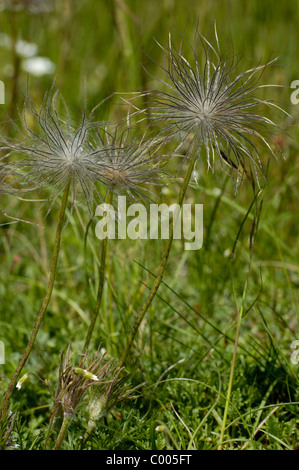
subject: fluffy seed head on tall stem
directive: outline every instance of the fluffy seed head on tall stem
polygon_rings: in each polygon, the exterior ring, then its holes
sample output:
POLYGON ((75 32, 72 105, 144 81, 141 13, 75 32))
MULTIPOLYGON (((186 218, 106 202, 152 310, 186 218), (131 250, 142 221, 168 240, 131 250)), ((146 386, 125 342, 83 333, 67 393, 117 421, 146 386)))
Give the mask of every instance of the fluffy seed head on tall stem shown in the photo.
POLYGON ((97 157, 97 150, 91 144, 91 135, 97 132, 97 128, 101 124, 94 119, 96 106, 88 115, 84 109, 79 123, 73 124, 70 115, 69 110, 60 93, 52 87, 51 91, 46 95, 41 106, 36 105, 30 97, 26 99, 23 113, 21 117, 24 133, 23 137, 3 140, 2 145, 2 151, 6 150, 11 156, 11 166, 18 175, 17 182, 17 190, 21 192, 30 192, 36 190, 50 190, 50 195, 46 201, 50 203, 49 211, 56 200, 70 182, 72 197, 72 206, 81 199, 86 203, 91 214, 95 200, 100 200, 97 184, 101 179, 102 173, 97 157), (63 107, 63 111, 58 112, 59 103, 63 107))
POLYGON ((194 46, 190 45, 184 35, 179 50, 174 46, 170 36, 169 45, 165 48, 161 46, 168 56, 168 68, 164 68, 166 75, 166 80, 161 82, 166 86, 166 91, 154 91, 155 103, 150 109, 153 120, 162 122, 164 126, 164 133, 172 136, 179 135, 181 143, 191 142, 193 147, 198 148, 198 155, 201 146, 205 147, 208 167, 214 169, 215 162, 219 160, 223 169, 227 169, 230 174, 246 174, 249 165, 256 176, 263 173, 262 164, 259 156, 258 141, 262 144, 273 154, 267 138, 271 129, 277 127, 272 120, 260 113, 259 109, 262 105, 272 108, 279 108, 273 102, 256 97, 258 90, 270 85, 258 85, 258 81, 266 66, 274 61, 264 65, 258 65, 243 72, 238 71, 239 61, 236 56, 226 57, 222 54, 216 28, 215 29, 215 47, 196 30, 194 46), (187 44, 191 48, 193 60, 189 62, 182 52, 182 47, 187 44))

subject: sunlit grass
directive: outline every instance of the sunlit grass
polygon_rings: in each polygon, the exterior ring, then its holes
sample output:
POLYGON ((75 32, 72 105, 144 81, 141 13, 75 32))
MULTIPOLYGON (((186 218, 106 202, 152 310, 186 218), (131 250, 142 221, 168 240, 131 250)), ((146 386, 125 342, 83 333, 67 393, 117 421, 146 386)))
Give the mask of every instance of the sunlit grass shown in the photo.
MULTIPOLYGON (((290 361, 292 340, 298 339, 298 287, 299 283, 298 210, 299 184, 296 109, 289 110, 294 116, 294 121, 286 119, 279 124, 291 137, 281 134, 285 158, 262 154, 263 162, 269 161, 266 186, 257 201, 257 213, 250 185, 245 183, 235 196, 233 184, 214 174, 199 171, 199 181, 187 190, 186 200, 204 204, 204 246, 193 254, 183 250, 181 241, 175 241, 162 284, 138 332, 126 366, 133 386, 146 381, 140 398, 115 408, 85 444, 86 449, 218 449, 220 441, 225 449, 294 449, 298 444, 298 366, 290 361), (258 227, 250 252, 250 236, 258 221, 258 227), (238 343, 232 368, 236 338, 238 343)), ((193 2, 174 1, 126 2, 129 11, 122 8, 122 2, 98 2, 98 7, 86 0, 71 8, 71 2, 66 1, 58 22, 58 10, 45 17, 19 12, 13 18, 1 12, 0 30, 11 36, 14 20, 20 37, 39 46, 39 54, 48 57, 56 64, 56 81, 75 115, 86 92, 93 105, 115 91, 131 92, 154 88, 153 76, 162 78, 158 64, 164 65, 161 51, 154 40, 167 45, 169 30, 174 37, 177 29, 192 40, 196 16, 201 33, 211 36, 215 19, 232 39, 236 55, 240 52, 249 66, 279 56, 279 63, 265 71, 263 81, 283 85, 287 89, 272 89, 270 95, 282 105, 289 105, 289 84, 297 77, 298 8, 295 2, 225 1, 220 10, 216 2, 201 2, 200 12, 193 2), (151 76, 144 71, 141 64, 150 71, 151 76), (49 33, 56 41, 48 41, 49 33)), ((81 352, 97 292, 101 242, 95 237, 95 227, 87 210, 81 205, 69 217, 69 223, 63 235, 58 273, 48 314, 24 372, 33 372, 55 386, 61 353, 70 342, 74 351, 81 352)), ((46 218, 46 229, 36 225, 18 223, 1 227, 0 338, 5 343, 6 365, 0 365, 1 393, 5 390, 22 354, 45 291, 58 208, 46 218)), ((133 241, 115 241, 109 242, 106 281, 102 299, 101 316, 92 340, 94 351, 101 345, 111 357, 120 358, 135 318, 152 285, 163 251, 162 240, 133 241)), ((12 408, 18 411, 12 440, 23 449, 42 448, 48 427, 51 399, 48 389, 32 376, 12 398, 12 408)), ((12 201, 8 196, 1 196, 8 213, 45 226, 38 202, 12 201)), ((88 418, 83 406, 70 426, 64 449, 79 449, 88 418)), ((28 87, 38 101, 51 85, 54 75, 30 78, 28 87)), ((20 70, 18 76, 18 103, 22 103, 27 85, 27 74, 20 70)), ((13 82, 8 74, 1 78, 6 84, 6 103, 2 111, 9 113, 13 82)), ((1 57, 2 70, 9 70, 10 51, 6 49, 1 57)), ((176 186, 171 186, 163 198, 175 202, 176 186)), ((106 107, 103 114, 117 119, 119 111, 106 107)), ((1 214, 0 223, 7 221, 1 214)))

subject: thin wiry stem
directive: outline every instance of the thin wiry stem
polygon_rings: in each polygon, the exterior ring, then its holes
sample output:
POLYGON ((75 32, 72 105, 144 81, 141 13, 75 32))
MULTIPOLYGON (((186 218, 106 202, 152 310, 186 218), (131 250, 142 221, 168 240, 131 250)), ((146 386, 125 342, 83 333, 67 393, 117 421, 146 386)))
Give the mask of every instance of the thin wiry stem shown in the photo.
MULTIPOLYGON (((83 354, 87 353, 91 338, 95 325, 97 319, 99 314, 104 287, 105 276, 106 268, 106 261, 108 242, 108 236, 102 240, 100 263, 99 282, 98 286, 96 303, 95 304, 92 315, 91 320, 86 337, 83 349, 83 354)), ((110 189, 107 194, 107 204, 111 204, 112 200, 113 193, 110 189)))
MULTIPOLYGON (((171 249, 173 239, 174 225, 174 216, 170 223, 169 232, 169 237, 166 244, 160 266, 158 272, 157 276, 151 290, 136 319, 128 338, 127 344, 123 353, 120 360, 119 365, 121 368, 124 365, 130 351, 136 335, 140 325, 159 288, 163 278, 171 249)), ((195 162, 195 155, 192 151, 189 164, 180 192, 178 199, 178 204, 181 208, 193 171, 195 162)))
POLYGON ((56 277, 58 259, 60 248, 61 237, 63 228, 70 186, 70 181, 66 186, 64 190, 58 221, 56 232, 55 242, 53 251, 50 274, 47 289, 42 306, 38 315, 33 329, 28 343, 21 359, 15 371, 5 395, 1 412, 1 420, 5 419, 6 414, 8 409, 12 393, 19 376, 28 359, 33 347, 35 340, 48 307, 51 297, 56 277))

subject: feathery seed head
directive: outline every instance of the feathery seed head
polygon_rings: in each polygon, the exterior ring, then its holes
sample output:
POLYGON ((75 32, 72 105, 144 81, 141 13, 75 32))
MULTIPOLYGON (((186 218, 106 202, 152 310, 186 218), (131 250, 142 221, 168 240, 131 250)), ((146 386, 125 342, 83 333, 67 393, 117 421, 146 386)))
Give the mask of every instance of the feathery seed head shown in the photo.
POLYGON ((40 107, 36 106, 28 97, 26 101, 22 121, 25 132, 24 140, 9 139, 3 142, 2 149, 8 151, 14 160, 11 165, 19 175, 17 179, 18 187, 22 192, 49 189, 51 194, 48 199, 51 209, 57 197, 69 183, 72 191, 72 209, 80 194, 92 215, 95 202, 101 201, 101 188, 109 189, 118 194, 125 194, 134 199, 147 199, 151 193, 147 186, 157 184, 162 172, 161 169, 166 159, 158 154, 163 141, 154 137, 147 137, 146 131, 141 137, 137 136, 132 137, 133 132, 128 124, 124 129, 121 124, 116 125, 112 132, 108 124, 94 120, 95 111, 99 105, 94 108, 88 116, 84 111, 81 120, 77 126, 72 125, 68 109, 60 93, 52 89, 40 107), (36 120, 37 130, 29 123, 28 112, 36 120), (62 104, 64 112, 58 112, 58 104, 62 104))
POLYGON ((91 137, 100 124, 94 120, 95 107, 89 115, 83 112, 79 124, 74 126, 71 122, 69 111, 61 95, 52 88, 51 92, 46 96, 41 106, 37 106, 30 98, 26 99, 22 120, 25 135, 22 140, 12 139, 4 141, 2 148, 7 150, 14 158, 12 165, 19 175, 18 180, 21 191, 26 192, 41 189, 50 189, 51 193, 47 201, 51 201, 50 210, 57 197, 70 182, 72 192, 72 207, 81 194, 91 213, 94 199, 100 199, 96 183, 101 179, 101 168, 96 157, 98 149, 94 149, 91 144, 91 137), (64 112, 59 114, 57 108, 59 102, 64 107, 64 112), (28 113, 33 118, 36 128, 33 123, 29 124, 28 113))
POLYGON ((5 161, 5 157, 1 157, 3 158, 0 158, 0 192, 7 192, 9 189, 9 185, 8 181, 11 173, 11 170, 9 165, 8 162, 5 161))
POLYGON ((217 156, 222 166, 226 164, 230 173, 234 174, 235 170, 245 172, 248 164, 253 167, 256 176, 263 170, 255 140, 261 141, 272 154, 273 152, 264 135, 269 132, 271 127, 276 125, 268 118, 260 113, 255 109, 262 105, 279 108, 270 101, 258 99, 255 93, 264 85, 258 85, 258 73, 263 71, 268 64, 260 65, 240 73, 237 71, 238 63, 235 56, 225 58, 221 52, 217 32, 215 27, 215 35, 216 43, 215 47, 210 43, 197 31, 195 37, 201 44, 201 49, 198 51, 188 43, 192 49, 193 61, 189 62, 182 53, 182 46, 188 41, 183 37, 180 49, 176 49, 169 37, 169 48, 162 47, 168 57, 168 68, 164 69, 168 80, 161 82, 167 87, 167 91, 155 91, 156 98, 156 105, 151 108, 153 119, 167 123, 164 129, 165 133, 171 136, 179 134, 182 143, 191 141, 194 149, 199 149, 203 145, 206 150, 208 167, 213 169, 217 156))
POLYGON ((103 135, 99 135, 95 147, 98 149, 97 154, 97 164, 101 167, 102 175, 102 181, 105 186, 118 195, 126 195, 131 199, 148 199, 152 193, 149 186, 159 185, 163 172, 162 168, 166 161, 165 157, 159 153, 163 140, 152 137, 147 137, 146 132, 141 136, 136 137, 131 135, 133 130, 129 127, 123 129, 117 125, 111 134, 106 128, 103 135))
MULTIPOLYGON (((0 194, 8 194, 13 193, 13 190, 10 185, 10 180, 12 176, 12 171, 8 162, 2 161, 6 158, 5 157, 0 158, 0 170, 0 194)), ((6 213, 3 208, 3 204, 1 204, 3 202, 1 199, 0 203, 0 211, 4 216, 17 222, 17 221, 21 220, 19 219, 11 216, 6 213)), ((3 224, 7 226, 7 223, 3 224)), ((8 222, 11 223, 13 222, 8 222)))

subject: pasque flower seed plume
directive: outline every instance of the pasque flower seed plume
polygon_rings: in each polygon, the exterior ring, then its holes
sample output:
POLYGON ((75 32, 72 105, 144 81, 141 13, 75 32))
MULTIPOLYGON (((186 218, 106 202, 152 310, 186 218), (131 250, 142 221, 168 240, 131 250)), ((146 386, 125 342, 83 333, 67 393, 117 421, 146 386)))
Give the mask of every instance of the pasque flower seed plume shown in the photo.
POLYGON ((259 109, 262 105, 279 108, 273 102, 257 98, 258 89, 271 85, 259 85, 258 81, 265 67, 276 60, 239 72, 239 59, 234 55, 226 57, 221 50, 217 32, 215 27, 215 47, 197 31, 195 35, 194 46, 190 45, 184 35, 179 50, 174 46, 170 35, 167 49, 161 46, 168 56, 168 68, 164 68, 166 75, 166 80, 162 81, 167 91, 154 91, 155 99, 154 105, 150 108, 152 119, 161 122, 164 127, 163 131, 169 138, 179 134, 180 143, 191 143, 198 156, 202 147, 205 148, 208 167, 214 170, 216 161, 220 161, 222 168, 228 170, 230 174, 246 174, 249 165, 257 177, 264 172, 259 155, 258 141, 266 147, 269 152, 273 153, 265 135, 273 128, 277 127, 272 120, 260 113, 259 109), (187 60, 182 51, 184 44, 191 48, 192 54, 192 62, 187 60))
POLYGON ((45 97, 41 106, 36 105, 30 97, 26 99, 23 113, 21 117, 24 133, 23 138, 5 140, 2 144, 2 150, 8 151, 12 156, 12 165, 18 174, 17 182, 19 191, 26 192, 37 190, 50 190, 50 195, 47 199, 51 209, 56 199, 65 189, 69 184, 72 197, 72 208, 77 201, 83 200, 92 213, 95 200, 101 200, 96 184, 102 177, 101 167, 98 162, 97 154, 98 150, 91 146, 90 138, 92 133, 96 132, 100 123, 94 119, 95 108, 88 114, 83 110, 79 124, 73 124, 67 106, 58 90, 52 89, 45 97), (63 111, 58 112, 58 104, 62 105, 63 111))
POLYGON ((146 129, 141 135, 134 135, 134 129, 127 125, 116 124, 112 129, 105 128, 98 135, 94 142, 94 148, 98 150, 96 159, 98 167, 101 167, 101 181, 104 186, 117 195, 125 195, 132 200, 145 200, 150 199, 153 195, 151 187, 162 184, 163 168, 168 158, 160 152, 165 139, 158 138, 155 136, 149 136, 146 129))
POLYGON ((72 195, 72 209, 80 200, 87 204, 90 214, 94 214, 94 203, 101 201, 100 188, 109 189, 118 194, 125 194, 134 199, 146 199, 150 193, 146 186, 157 184, 160 177, 163 159, 158 153, 163 142, 155 137, 147 137, 147 131, 140 137, 134 137, 129 125, 123 126, 100 122, 94 119, 97 106, 87 115, 84 110, 78 125, 72 123, 67 106, 58 90, 53 89, 45 97, 41 106, 37 106, 30 98, 26 100, 22 119, 23 127, 25 131, 23 139, 7 139, 2 144, 2 150, 6 150, 13 158, 12 165, 18 175, 16 179, 18 185, 17 189, 22 192, 30 192, 36 190, 50 190, 50 195, 46 200, 50 211, 56 199, 64 190, 68 184, 72 195), (37 129, 28 123, 28 113, 36 121, 37 129), (63 112, 58 112, 58 101, 63 107, 63 112))

